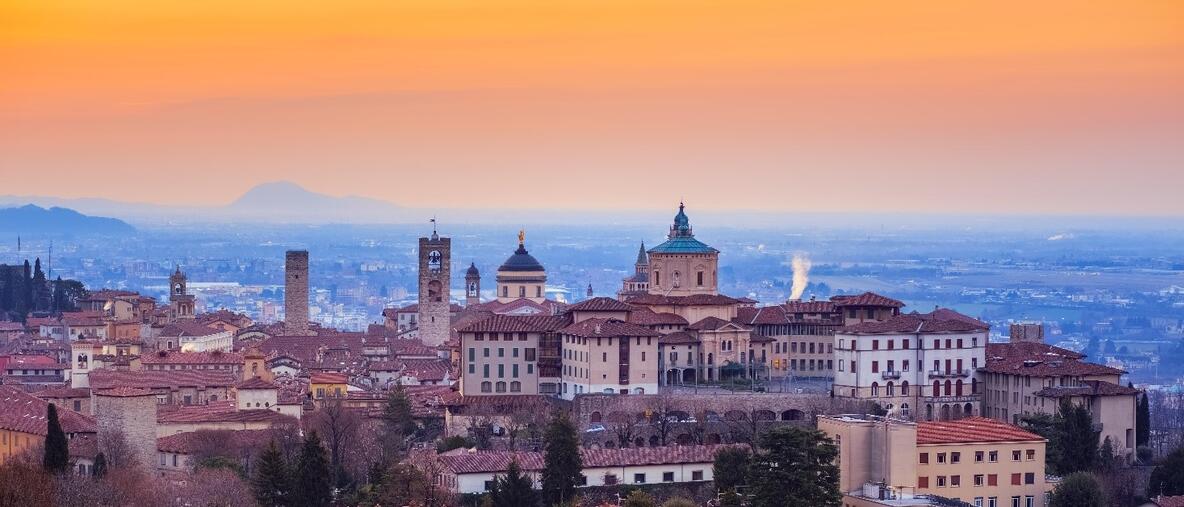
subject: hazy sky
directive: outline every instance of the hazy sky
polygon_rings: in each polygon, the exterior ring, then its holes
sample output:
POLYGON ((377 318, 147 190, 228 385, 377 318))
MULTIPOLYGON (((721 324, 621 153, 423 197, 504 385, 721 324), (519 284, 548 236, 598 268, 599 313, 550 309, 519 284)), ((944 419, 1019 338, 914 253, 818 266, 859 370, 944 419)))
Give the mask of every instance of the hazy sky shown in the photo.
POLYGON ((44 194, 187 204, 227 202, 259 182, 286 179, 329 194, 377 197, 410 206, 670 208, 681 197, 699 209, 1184 214, 1184 1, 759 1, 629 0, 300 2, 220 0, 193 2, 0 0, 0 194, 44 194))

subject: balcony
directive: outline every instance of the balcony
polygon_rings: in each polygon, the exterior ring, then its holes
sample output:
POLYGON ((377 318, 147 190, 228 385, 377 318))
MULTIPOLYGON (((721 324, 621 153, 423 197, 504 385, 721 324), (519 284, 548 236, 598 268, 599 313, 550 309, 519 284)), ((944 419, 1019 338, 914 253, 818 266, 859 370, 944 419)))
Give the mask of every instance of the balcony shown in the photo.
POLYGON ((959 370, 952 370, 948 371, 934 370, 927 371, 928 378, 932 379, 937 378, 950 378, 969 377, 972 373, 970 369, 963 369, 959 370))
POLYGON ((979 395, 966 395, 962 396, 947 396, 929 397, 925 398, 926 401, 936 403, 957 403, 976 402, 980 400, 979 395))
POLYGON ((882 378, 885 380, 891 380, 898 379, 902 376, 900 371, 882 371, 882 378))

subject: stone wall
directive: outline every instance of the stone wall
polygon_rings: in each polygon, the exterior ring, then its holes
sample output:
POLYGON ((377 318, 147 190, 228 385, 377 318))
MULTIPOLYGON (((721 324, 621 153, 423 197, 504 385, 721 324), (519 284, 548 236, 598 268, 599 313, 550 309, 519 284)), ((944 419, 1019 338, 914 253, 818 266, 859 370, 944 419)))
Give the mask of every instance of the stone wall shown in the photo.
POLYGON ((139 463, 146 470, 154 470, 157 464, 156 397, 147 391, 143 394, 128 396, 122 395, 110 396, 96 393, 94 397, 95 403, 95 415, 98 431, 99 450, 115 460, 122 454, 139 463))

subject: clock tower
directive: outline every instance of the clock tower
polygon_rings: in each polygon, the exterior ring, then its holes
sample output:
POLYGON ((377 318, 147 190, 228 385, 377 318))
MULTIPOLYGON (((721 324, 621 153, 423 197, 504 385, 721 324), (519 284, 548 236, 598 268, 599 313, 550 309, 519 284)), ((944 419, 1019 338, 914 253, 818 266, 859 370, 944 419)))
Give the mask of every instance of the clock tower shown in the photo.
POLYGON ((177 265, 174 273, 169 278, 170 282, 169 297, 172 316, 174 321, 184 319, 195 319, 195 297, 187 292, 187 278, 177 265))
POLYGON ((451 245, 450 238, 439 236, 435 228, 435 221, 433 218, 433 231, 430 237, 419 237, 418 259, 419 263, 419 286, 417 319, 418 335, 425 345, 432 346, 443 344, 450 337, 450 251, 451 245))

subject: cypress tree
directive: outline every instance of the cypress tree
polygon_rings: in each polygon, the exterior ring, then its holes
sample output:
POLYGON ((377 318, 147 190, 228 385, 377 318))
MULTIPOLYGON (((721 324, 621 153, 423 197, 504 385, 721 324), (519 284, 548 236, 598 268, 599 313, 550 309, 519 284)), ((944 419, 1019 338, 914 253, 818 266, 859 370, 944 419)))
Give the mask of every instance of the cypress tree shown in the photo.
POLYGON ((1058 445, 1061 455, 1061 461, 1058 465, 1058 473, 1063 474, 1092 470, 1097 460, 1099 445, 1099 433, 1093 429, 1093 423, 1089 412, 1085 407, 1073 404, 1066 399, 1061 402, 1057 418, 1057 436, 1059 440, 1058 445))
POLYGON ((104 453, 100 452, 95 456, 93 471, 93 476, 100 479, 106 475, 107 469, 107 462, 104 453))
POLYGON ((42 270, 40 259, 36 257, 32 279, 32 309, 35 311, 42 311, 47 309, 48 305, 48 287, 45 274, 42 270))
POLYGON ((821 431, 794 427, 780 427, 762 434, 759 440, 759 450, 753 454, 750 469, 750 487, 753 495, 750 504, 755 507, 840 507, 842 495, 839 490, 839 471, 835 461, 838 455, 838 448, 821 431))
POLYGON ((47 422, 48 428, 44 446, 43 465, 46 471, 55 474, 63 473, 69 469, 69 458, 68 443, 59 421, 56 405, 49 403, 47 411, 47 422))
POLYGON ((304 441, 298 464, 295 478, 296 482, 293 489, 294 493, 292 504, 299 507, 321 507, 329 505, 332 500, 333 477, 329 462, 324 448, 319 437, 315 431, 311 431, 304 441))
POLYGON ((1149 444, 1150 436, 1150 417, 1149 402, 1146 392, 1139 399, 1137 406, 1136 423, 1136 446, 1145 446, 1149 444))
POLYGON ((492 507, 520 507, 537 505, 537 497, 533 486, 533 482, 529 476, 522 473, 520 466, 516 460, 511 460, 505 476, 495 476, 493 487, 489 493, 492 507))
POLYGON ((546 505, 562 504, 573 497, 575 489, 581 482, 582 459, 579 450, 579 444, 575 426, 565 411, 557 411, 548 426, 544 436, 545 443, 544 452, 544 469, 542 475, 542 486, 543 500, 546 505))
POLYGON ((257 503, 263 507, 279 507, 289 504, 289 495, 291 491, 291 484, 288 467, 274 440, 273 439, 258 459, 255 471, 255 475, 252 479, 252 485, 257 503))

